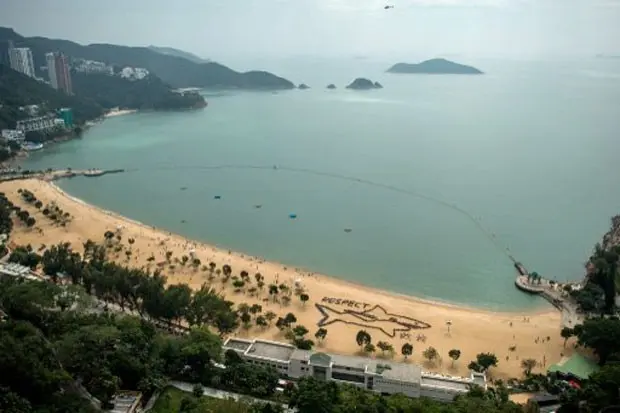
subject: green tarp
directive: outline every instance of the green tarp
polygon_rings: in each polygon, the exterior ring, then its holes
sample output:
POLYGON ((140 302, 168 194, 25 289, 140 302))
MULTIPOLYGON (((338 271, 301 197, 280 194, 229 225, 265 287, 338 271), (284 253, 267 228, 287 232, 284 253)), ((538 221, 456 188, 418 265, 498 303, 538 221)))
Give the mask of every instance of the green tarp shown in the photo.
POLYGON ((570 374, 580 379, 586 379, 593 373, 599 370, 599 367, 596 362, 577 353, 568 358, 564 359, 558 363, 549 367, 548 372, 556 372, 564 374, 570 374))

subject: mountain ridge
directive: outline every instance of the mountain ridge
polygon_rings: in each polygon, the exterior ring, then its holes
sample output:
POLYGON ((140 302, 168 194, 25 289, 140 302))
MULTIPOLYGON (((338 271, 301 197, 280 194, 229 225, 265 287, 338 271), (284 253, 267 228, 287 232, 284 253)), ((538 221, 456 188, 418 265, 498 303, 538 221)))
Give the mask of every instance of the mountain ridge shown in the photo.
POLYGON ((32 51, 36 67, 45 66, 45 53, 52 51, 59 51, 73 58, 80 58, 104 62, 108 64, 120 66, 142 67, 152 72, 165 82, 176 88, 193 87, 224 89, 273 90, 292 89, 296 86, 288 80, 265 71, 258 71, 238 72, 216 62, 197 63, 182 57, 165 54, 152 50, 147 47, 132 47, 103 43, 84 45, 71 41, 62 39, 51 39, 43 37, 24 37, 20 35, 11 28, 0 27, 0 41, 12 40, 16 47, 29 47, 32 51))

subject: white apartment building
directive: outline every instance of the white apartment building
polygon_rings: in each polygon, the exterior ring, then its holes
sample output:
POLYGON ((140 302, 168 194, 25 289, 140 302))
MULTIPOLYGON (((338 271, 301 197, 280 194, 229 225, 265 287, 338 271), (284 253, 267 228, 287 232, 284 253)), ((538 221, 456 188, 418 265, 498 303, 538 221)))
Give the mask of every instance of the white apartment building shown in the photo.
POLYGON ((82 60, 73 66, 77 72, 88 73, 100 73, 110 75, 114 75, 113 67, 103 62, 96 61, 90 60, 82 60))
POLYGON ((35 73, 33 56, 30 48, 12 48, 8 50, 9 54, 9 59, 11 68, 16 71, 20 72, 30 77, 35 78, 35 73))
POLYGON ((43 116, 39 117, 31 118, 27 119, 18 121, 17 122, 16 130, 26 133, 32 131, 48 130, 57 127, 57 124, 54 116, 43 116))
POLYGON ((144 78, 149 75, 149 71, 148 70, 143 68, 138 68, 126 67, 121 70, 120 75, 122 77, 131 80, 139 80, 144 78))
POLYGON ((55 53, 51 52, 46 54, 46 62, 49 78, 50 84, 54 89, 58 89, 58 83, 56 71, 56 57, 55 53))
POLYGON ((477 384, 486 389, 486 378, 484 374, 472 372, 470 377, 457 377, 425 372, 417 365, 372 359, 365 357, 337 355, 298 349, 289 344, 257 339, 251 340, 236 338, 228 338, 222 349, 235 351, 246 361, 253 364, 273 367, 283 376, 295 379, 310 376, 320 379, 350 384, 383 394, 392 394, 401 393, 410 397, 427 397, 438 401, 451 402, 455 396, 468 392, 471 385, 477 384))
POLYGON ((3 129, 1 132, 2 139, 3 138, 8 141, 20 141, 24 140, 24 134, 22 131, 9 129, 3 129))

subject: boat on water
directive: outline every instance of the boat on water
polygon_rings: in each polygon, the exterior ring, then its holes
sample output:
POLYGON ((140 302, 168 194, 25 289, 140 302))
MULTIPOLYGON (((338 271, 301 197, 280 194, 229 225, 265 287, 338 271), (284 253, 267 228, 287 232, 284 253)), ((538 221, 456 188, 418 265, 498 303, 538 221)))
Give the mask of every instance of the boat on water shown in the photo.
POLYGON ((27 151, 34 151, 39 150, 43 148, 43 144, 39 143, 29 142, 24 142, 22 145, 22 149, 26 150, 27 151))

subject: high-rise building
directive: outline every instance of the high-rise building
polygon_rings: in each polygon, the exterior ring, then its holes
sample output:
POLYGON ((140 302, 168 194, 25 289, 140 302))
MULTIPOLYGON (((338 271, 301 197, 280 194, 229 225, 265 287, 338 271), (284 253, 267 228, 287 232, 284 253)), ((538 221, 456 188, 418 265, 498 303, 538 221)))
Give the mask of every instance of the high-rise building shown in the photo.
POLYGON ((9 54, 10 65, 12 69, 22 73, 30 77, 35 77, 35 73, 33 57, 31 50, 28 48, 12 48, 12 47, 8 50, 9 54))
POLYGON ((46 53, 46 59, 51 86, 55 89, 63 90, 67 94, 72 94, 72 84, 70 70, 67 57, 61 53, 46 53))
POLYGON ((56 67, 55 54, 53 53, 46 53, 46 61, 49 78, 50 83, 51 85, 54 89, 58 89, 58 84, 56 72, 56 67))

